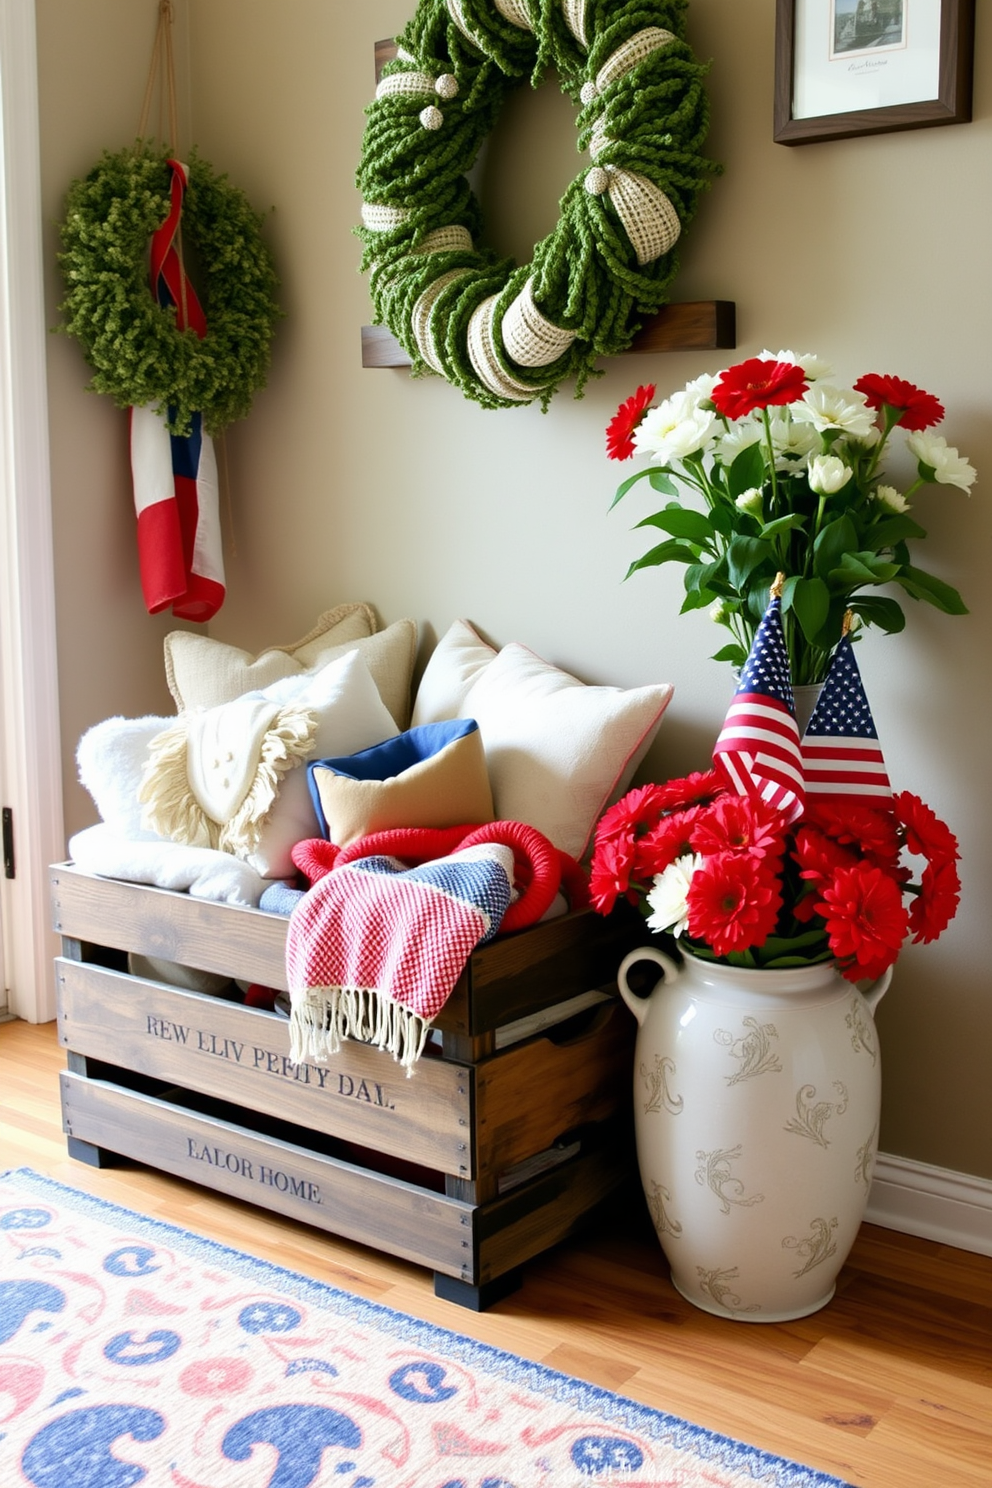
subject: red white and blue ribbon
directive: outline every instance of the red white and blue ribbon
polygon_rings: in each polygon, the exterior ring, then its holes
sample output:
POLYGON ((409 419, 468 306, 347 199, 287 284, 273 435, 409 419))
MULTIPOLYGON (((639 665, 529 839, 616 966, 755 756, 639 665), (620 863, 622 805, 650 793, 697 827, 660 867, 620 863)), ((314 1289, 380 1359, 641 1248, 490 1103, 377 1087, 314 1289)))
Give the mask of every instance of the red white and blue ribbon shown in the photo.
MULTIPOLYGON (((220 525, 217 465, 212 439, 203 431, 201 414, 195 414, 189 436, 171 435, 157 405, 151 404, 130 409, 130 446, 141 582, 146 609, 153 614, 171 607, 176 618, 204 622, 219 610, 226 593, 220 525)), ((161 306, 174 306, 178 330, 192 329, 202 340, 207 330, 204 313, 175 247, 189 175, 180 161, 168 160, 172 173, 169 216, 152 237, 150 256, 151 288, 161 306)))

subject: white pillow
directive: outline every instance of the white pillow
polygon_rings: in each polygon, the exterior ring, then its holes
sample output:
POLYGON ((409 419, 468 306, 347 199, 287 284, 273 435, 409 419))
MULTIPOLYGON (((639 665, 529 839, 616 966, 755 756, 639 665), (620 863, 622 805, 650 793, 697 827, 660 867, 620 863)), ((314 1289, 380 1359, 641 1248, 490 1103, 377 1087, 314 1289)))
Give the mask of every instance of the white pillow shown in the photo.
MULTIPOLYGON (((482 667, 461 702, 460 716, 476 719, 482 733, 497 819, 520 820, 539 829, 561 850, 581 859, 599 816, 612 798, 626 787, 655 736, 674 689, 669 683, 626 689, 610 686, 589 686, 541 659, 522 645, 511 642, 482 667)), ((452 691, 460 685, 454 677, 452 691)))
POLYGON ((173 718, 152 716, 130 719, 117 716, 98 723, 83 734, 77 747, 78 778, 92 797, 102 821, 116 836, 133 841, 160 841, 160 836, 142 827, 142 810, 138 795, 151 741, 174 722, 173 718))
POLYGON ((70 859, 83 870, 100 876, 187 892, 195 898, 257 908, 267 884, 248 864, 231 855, 206 848, 191 847, 158 839, 141 841, 117 833, 103 823, 82 830, 71 837, 68 846, 70 859))
MULTIPOLYGON (((321 835, 307 782, 306 763, 310 759, 353 754, 396 736, 397 728, 361 655, 352 649, 315 672, 283 678, 265 688, 208 711, 213 717, 230 710, 232 717, 240 717, 248 701, 254 699, 284 709, 312 715, 316 724, 303 758, 281 775, 275 800, 262 821, 254 847, 237 853, 264 878, 287 878, 296 874, 290 851, 298 841, 321 835)), ((204 743, 205 738, 221 736, 222 730, 212 729, 205 735, 199 727, 203 712, 180 715, 179 720, 169 720, 169 736, 182 731, 184 719, 189 720, 188 747, 204 743)), ((194 761, 187 757, 187 771, 194 761)), ((171 767, 164 761, 163 771, 171 767)))
POLYGON ((427 664, 417 690, 412 713, 412 726, 457 719, 465 716, 463 709, 464 700, 473 684, 497 655, 496 649, 486 644, 466 620, 456 620, 438 642, 427 664))
POLYGON ((417 624, 411 619, 401 620, 374 634, 348 635, 348 625, 357 626, 361 616, 353 616, 327 629, 317 629, 293 647, 268 649, 254 658, 242 650, 192 632, 175 632, 166 637, 166 677, 179 711, 216 707, 250 691, 266 691, 277 680, 295 678, 351 651, 360 652, 397 729, 405 727, 410 712, 410 688, 417 643, 417 624))

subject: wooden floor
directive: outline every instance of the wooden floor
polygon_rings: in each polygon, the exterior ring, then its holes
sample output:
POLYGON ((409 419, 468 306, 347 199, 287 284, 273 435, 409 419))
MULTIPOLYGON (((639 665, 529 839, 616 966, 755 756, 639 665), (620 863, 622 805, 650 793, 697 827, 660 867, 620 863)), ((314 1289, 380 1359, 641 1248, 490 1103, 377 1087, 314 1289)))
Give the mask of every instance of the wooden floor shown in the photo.
POLYGON ((38 1027, 16 1022, 0 1025, 0 1168, 27 1166, 67 1183, 508 1350, 838 1476, 862 1488, 989 1488, 992 1483, 992 1259, 864 1225, 833 1302, 814 1316, 787 1324, 753 1324, 715 1319, 684 1302, 670 1285, 663 1258, 639 1200, 592 1233, 529 1264, 522 1289, 479 1316, 434 1298, 431 1277, 419 1269, 135 1165, 98 1171, 67 1158, 56 1085, 64 1059, 53 1024, 38 1027))

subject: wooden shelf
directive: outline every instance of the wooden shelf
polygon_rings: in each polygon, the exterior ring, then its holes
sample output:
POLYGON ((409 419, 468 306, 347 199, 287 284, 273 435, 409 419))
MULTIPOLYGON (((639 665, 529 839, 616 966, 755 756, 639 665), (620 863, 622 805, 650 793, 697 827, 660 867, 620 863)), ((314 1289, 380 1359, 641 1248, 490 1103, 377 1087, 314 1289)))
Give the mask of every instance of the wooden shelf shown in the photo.
MULTIPOLYGON (((634 338, 625 355, 692 350, 726 349, 736 347, 736 304, 732 301, 715 300, 670 304, 651 319, 634 338)), ((361 334, 362 346, 362 366, 366 368, 410 367, 410 357, 392 334, 382 326, 363 326, 361 334)))

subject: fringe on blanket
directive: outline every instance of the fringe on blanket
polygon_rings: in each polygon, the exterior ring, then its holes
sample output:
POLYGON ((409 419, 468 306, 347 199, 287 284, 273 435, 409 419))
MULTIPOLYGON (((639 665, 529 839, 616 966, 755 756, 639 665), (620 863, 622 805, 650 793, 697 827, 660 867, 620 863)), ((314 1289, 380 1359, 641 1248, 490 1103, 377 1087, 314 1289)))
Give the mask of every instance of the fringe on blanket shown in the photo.
POLYGON ((342 1039, 348 1038, 368 1043, 388 1052, 403 1067, 408 1079, 422 1053, 430 1030, 430 1024, 415 1013, 370 989, 334 987, 314 987, 293 1002, 290 1019, 290 1060, 295 1064, 306 1062, 324 1063, 340 1051, 342 1039))

